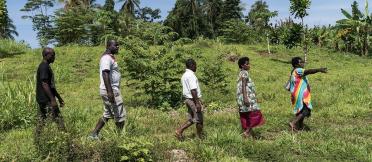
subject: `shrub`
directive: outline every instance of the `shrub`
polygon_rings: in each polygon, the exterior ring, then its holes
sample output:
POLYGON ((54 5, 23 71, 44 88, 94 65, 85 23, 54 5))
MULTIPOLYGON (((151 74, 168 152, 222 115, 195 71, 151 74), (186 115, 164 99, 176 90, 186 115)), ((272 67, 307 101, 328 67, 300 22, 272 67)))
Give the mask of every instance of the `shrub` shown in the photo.
POLYGON ((34 82, 29 79, 28 84, 21 83, 17 83, 13 85, 9 83, 4 83, 4 81, 0 81, 0 96, 1 100, 0 105, 0 130, 6 130, 14 128, 21 128, 26 127, 31 125, 37 110, 36 105, 34 93, 35 91, 34 82))
POLYGON ((128 78, 135 83, 136 87, 143 90, 151 98, 148 104, 158 107, 163 105, 163 106, 168 104, 173 107, 177 106, 181 102, 182 98, 180 79, 184 69, 184 61, 188 58, 192 58, 196 59, 200 53, 198 49, 189 49, 169 44, 172 48, 161 48, 152 52, 146 44, 136 37, 132 39, 126 39, 123 43, 128 52, 124 59, 124 63, 125 67, 128 72, 128 78))
POLYGON ((0 58, 1 58, 18 54, 22 54, 26 52, 29 48, 30 49, 29 45, 28 45, 21 41, 22 42, 17 42, 13 40, 1 39, 0 40, 0 58))
POLYGON ((137 138, 129 138, 125 140, 117 147, 120 149, 121 155, 120 161, 133 161, 146 162, 153 161, 152 154, 151 156, 151 152, 153 145, 153 144, 142 140, 137 138))

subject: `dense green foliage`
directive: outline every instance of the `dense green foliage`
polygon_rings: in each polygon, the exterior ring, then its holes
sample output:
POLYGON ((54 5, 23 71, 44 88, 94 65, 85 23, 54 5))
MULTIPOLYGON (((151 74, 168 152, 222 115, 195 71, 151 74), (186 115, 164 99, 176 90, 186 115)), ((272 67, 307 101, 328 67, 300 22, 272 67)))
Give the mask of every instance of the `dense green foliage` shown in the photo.
POLYGON ((221 40, 225 43, 258 44, 267 43, 267 50, 270 54, 270 44, 282 44, 289 48, 301 47, 306 55, 313 46, 325 47, 336 51, 351 52, 361 55, 367 56, 371 55, 371 48, 372 34, 371 29, 372 17, 368 9, 368 0, 364 5, 364 11, 360 10, 357 1, 351 4, 352 14, 341 8, 341 13, 345 14, 345 19, 338 20, 336 26, 318 26, 310 27, 304 24, 303 20, 305 16, 309 15, 311 0, 291 0, 290 13, 296 18, 301 19, 301 28, 290 18, 269 23, 271 19, 277 15, 277 11, 270 11, 266 2, 261 0, 256 1, 248 12, 244 14, 240 0, 177 0, 173 8, 162 22, 156 22, 160 17, 160 10, 147 7, 140 7, 140 0, 122 0, 116 2, 123 2, 120 11, 115 10, 116 1, 106 0, 102 6, 97 4, 92 0, 58 0, 66 5, 53 14, 44 12, 56 4, 56 0, 29 0, 22 11, 34 14, 25 16, 33 21, 34 30, 38 31, 39 42, 43 46, 53 42, 58 46, 62 46, 70 44, 76 44, 94 46, 103 44, 109 39, 123 39, 136 37, 149 44, 160 45, 180 39, 194 39, 205 38, 221 40))

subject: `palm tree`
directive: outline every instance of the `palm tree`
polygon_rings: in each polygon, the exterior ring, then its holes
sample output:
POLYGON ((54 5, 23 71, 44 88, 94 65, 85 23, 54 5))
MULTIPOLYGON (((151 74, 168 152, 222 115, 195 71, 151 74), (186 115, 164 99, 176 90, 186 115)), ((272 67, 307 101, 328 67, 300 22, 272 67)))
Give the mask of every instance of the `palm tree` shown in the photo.
POLYGON ((16 27, 14 26, 13 22, 10 18, 8 14, 7 5, 6 6, 6 1, 2 1, 1 3, 0 1, 0 38, 10 39, 14 39, 13 35, 18 36, 18 34, 16 31, 16 27))
POLYGON ((133 14, 135 14, 135 10, 136 8, 140 8, 139 3, 140 5, 140 0, 119 0, 118 2, 122 2, 124 1, 124 3, 120 10, 120 13, 125 13, 131 15, 132 17, 136 16, 133 14))
POLYGON ((12 20, 9 17, 7 21, 5 24, 1 24, 1 27, 0 38, 13 39, 14 39, 14 36, 12 35, 18 36, 18 34, 12 20))
POLYGON ((347 34, 351 34, 356 33, 355 37, 358 45, 362 47, 362 51, 360 49, 361 55, 368 55, 369 43, 369 37, 371 30, 371 15, 369 15, 368 6, 368 2, 369 1, 365 0, 365 13, 363 14, 359 11, 360 12, 355 12, 355 11, 357 7, 355 7, 357 3, 355 1, 352 7, 354 11, 353 14, 348 13, 345 9, 341 9, 341 11, 346 18, 344 19, 338 20, 336 26, 342 31, 351 31, 347 34))
POLYGON ((79 6, 83 7, 88 8, 93 4, 95 0, 58 0, 58 2, 63 3, 65 4, 64 8, 65 10, 79 6))
POLYGON ((219 17, 222 7, 222 0, 206 0, 206 1, 203 7, 203 14, 204 12, 207 16, 208 25, 211 27, 212 31, 212 38, 214 38, 217 30, 218 29, 217 18, 219 17))

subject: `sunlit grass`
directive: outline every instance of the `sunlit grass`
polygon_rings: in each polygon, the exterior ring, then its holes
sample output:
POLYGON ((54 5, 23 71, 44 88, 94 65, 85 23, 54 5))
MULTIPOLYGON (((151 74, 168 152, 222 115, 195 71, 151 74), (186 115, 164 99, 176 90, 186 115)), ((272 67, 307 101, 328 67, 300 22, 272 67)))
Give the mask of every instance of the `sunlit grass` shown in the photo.
MULTIPOLYGON (((104 47, 80 47, 76 46, 56 48, 57 58, 52 67, 57 78, 57 87, 66 103, 66 107, 62 109, 68 133, 59 138, 53 138, 60 135, 54 123, 48 121, 43 138, 54 141, 50 145, 64 150, 62 143, 66 140, 71 143, 72 154, 64 152, 57 154, 45 147, 40 154, 33 145, 34 117, 38 108, 35 102, 35 84, 34 77, 37 66, 41 60, 40 49, 0 60, 0 110, 0 124, 1 128, 0 139, 0 161, 48 161, 65 160, 70 157, 78 161, 84 160, 93 161, 115 161, 125 153, 121 152, 118 146, 127 145, 129 140, 135 139, 145 143, 151 143, 151 154, 156 162, 169 160, 169 151, 173 149, 182 149, 186 151, 189 158, 199 161, 321 161, 371 161, 372 103, 372 59, 336 53, 321 49, 312 49, 309 54, 308 68, 329 67, 329 74, 317 74, 309 76, 312 92, 314 109, 311 118, 304 121, 312 130, 295 134, 288 131, 287 122, 294 116, 291 112, 288 92, 284 90, 283 85, 287 80, 291 65, 287 63, 292 56, 301 56, 301 49, 288 50, 280 46, 273 47, 274 55, 261 55, 256 52, 264 50, 265 46, 225 45, 208 41, 203 43, 187 45, 187 48, 200 48, 203 55, 211 58, 220 53, 231 53, 241 56, 249 56, 251 60, 251 76, 256 85, 258 96, 262 101, 260 105, 267 122, 263 127, 255 129, 256 139, 241 139, 241 129, 236 108, 235 94, 238 69, 236 63, 227 61, 222 65, 228 73, 228 92, 223 94, 217 93, 202 84, 203 99, 208 106, 205 115, 205 140, 195 139, 195 126, 190 127, 185 133, 186 140, 180 143, 174 136, 174 130, 186 120, 186 109, 183 104, 177 110, 163 111, 141 104, 149 98, 135 96, 139 91, 127 84, 127 78, 123 77, 122 92, 128 116, 124 133, 120 136, 116 136, 114 121, 109 121, 102 131, 102 141, 91 141, 86 138, 102 114, 102 102, 99 96, 98 60, 104 47)), ((119 53, 125 58, 125 48, 119 53)))

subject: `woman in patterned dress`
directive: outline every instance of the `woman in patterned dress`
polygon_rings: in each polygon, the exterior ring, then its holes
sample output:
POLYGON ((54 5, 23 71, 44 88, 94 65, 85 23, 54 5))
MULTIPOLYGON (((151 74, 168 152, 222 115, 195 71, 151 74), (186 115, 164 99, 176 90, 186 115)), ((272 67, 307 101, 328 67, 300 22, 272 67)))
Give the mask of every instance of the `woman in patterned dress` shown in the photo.
POLYGON ((260 125, 264 124, 264 120, 263 116, 260 111, 256 96, 256 91, 254 83, 251 79, 249 75, 248 70, 250 70, 250 66, 249 59, 248 57, 243 57, 239 59, 238 64, 240 71, 237 82, 237 101, 239 109, 240 119, 243 130, 244 130, 243 135, 244 137, 248 137, 251 136, 252 130, 252 128, 260 125))

